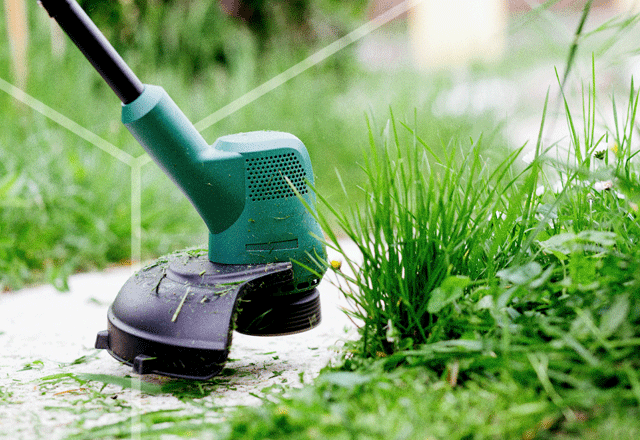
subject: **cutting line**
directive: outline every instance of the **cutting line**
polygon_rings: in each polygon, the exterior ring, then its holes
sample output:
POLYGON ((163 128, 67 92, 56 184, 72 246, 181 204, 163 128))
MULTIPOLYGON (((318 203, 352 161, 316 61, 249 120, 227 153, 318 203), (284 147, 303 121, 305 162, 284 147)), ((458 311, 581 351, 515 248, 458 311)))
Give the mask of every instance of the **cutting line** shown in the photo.
POLYGON ((255 88, 244 95, 221 108, 209 116, 194 124, 197 131, 203 131, 223 119, 229 116, 266 94, 328 58, 349 45, 361 39, 385 24, 401 15, 422 2, 424 0, 406 0, 325 47, 266 82, 255 88))
POLYGON ((0 78, 0 89, 28 106, 48 118, 85 140, 127 165, 132 166, 135 158, 92 132, 33 97, 15 86, 0 78))

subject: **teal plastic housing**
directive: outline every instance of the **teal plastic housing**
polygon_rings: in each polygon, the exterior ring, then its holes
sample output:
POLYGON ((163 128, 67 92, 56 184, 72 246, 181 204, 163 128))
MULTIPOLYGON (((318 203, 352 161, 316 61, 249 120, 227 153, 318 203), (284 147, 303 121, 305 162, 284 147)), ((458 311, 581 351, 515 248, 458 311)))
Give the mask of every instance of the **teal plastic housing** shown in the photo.
POLYGON ((303 266, 319 269, 312 260, 326 258, 324 246, 319 239, 322 235, 320 226, 298 197, 302 198, 311 209, 315 209, 315 196, 307 185, 315 180, 307 149, 299 139, 288 133, 262 131, 222 136, 210 147, 162 87, 146 85, 144 91, 135 101, 123 106, 121 120, 152 158, 186 195, 209 229, 209 261, 223 264, 260 264, 293 261, 295 283, 280 294, 294 293, 307 290, 319 283, 318 274, 307 270, 303 266))
POLYGON ((287 133, 262 131, 229 135, 219 138, 213 146, 214 150, 230 153, 238 153, 243 157, 245 169, 245 206, 237 221, 223 232, 209 234, 209 259, 215 262, 223 261, 235 264, 258 264, 293 261, 295 292, 308 290, 319 281, 316 276, 303 268, 301 264, 318 269, 311 257, 325 259, 325 248, 318 239, 323 234, 315 219, 298 198, 302 198, 309 207, 314 208, 316 196, 309 190, 308 183, 313 184, 314 178, 309 155, 303 143, 296 137, 287 133))

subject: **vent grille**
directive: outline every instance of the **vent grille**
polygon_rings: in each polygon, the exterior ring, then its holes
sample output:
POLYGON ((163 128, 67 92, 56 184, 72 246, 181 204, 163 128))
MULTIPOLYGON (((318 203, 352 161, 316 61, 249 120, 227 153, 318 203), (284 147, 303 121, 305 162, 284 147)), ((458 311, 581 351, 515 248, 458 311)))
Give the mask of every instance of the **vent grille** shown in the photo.
POLYGON ((265 157, 247 159, 245 163, 248 179, 249 197, 251 201, 261 201, 291 197, 295 196, 294 192, 285 178, 285 175, 300 194, 306 194, 308 191, 305 180, 307 176, 304 168, 294 153, 285 153, 281 154, 265 157))

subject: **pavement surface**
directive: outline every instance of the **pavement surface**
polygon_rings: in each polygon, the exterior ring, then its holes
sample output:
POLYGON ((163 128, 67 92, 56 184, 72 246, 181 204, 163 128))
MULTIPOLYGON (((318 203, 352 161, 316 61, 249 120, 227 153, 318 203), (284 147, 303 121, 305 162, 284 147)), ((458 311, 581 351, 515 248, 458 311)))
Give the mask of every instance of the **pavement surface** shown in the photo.
MULTIPOLYGON (((152 375, 138 376, 127 366, 120 364, 105 351, 93 349, 97 332, 106 328, 107 308, 131 273, 127 267, 100 272, 75 275, 69 280, 70 292, 60 292, 47 285, 0 295, 0 438, 17 439, 45 438, 49 440, 62 439, 75 432, 127 419, 134 415, 165 409, 190 409, 192 405, 179 399, 179 393, 147 395, 134 389, 126 389, 118 385, 92 381, 84 384, 76 379, 86 374, 108 375, 112 378, 140 377, 143 384, 175 385, 178 391, 190 386, 183 381, 152 375)), ((255 337, 234 333, 231 352, 223 374, 211 382, 202 383, 206 396, 199 400, 201 404, 218 409, 246 405, 260 405, 260 390, 271 385, 299 386, 313 379, 337 354, 336 348, 347 338, 355 337, 354 325, 340 308, 348 305, 331 282, 332 274, 325 277, 320 286, 323 322, 313 330, 293 335, 276 337, 255 337)))

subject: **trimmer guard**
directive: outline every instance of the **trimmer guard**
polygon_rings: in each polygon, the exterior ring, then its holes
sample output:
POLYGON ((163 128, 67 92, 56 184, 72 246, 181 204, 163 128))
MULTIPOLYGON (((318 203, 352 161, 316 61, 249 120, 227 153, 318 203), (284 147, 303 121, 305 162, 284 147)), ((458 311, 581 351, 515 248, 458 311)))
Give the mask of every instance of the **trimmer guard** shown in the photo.
POLYGON ((228 356, 233 330, 255 335, 289 334, 314 328, 320 321, 319 295, 316 289, 300 294, 273 297, 273 293, 293 278, 292 263, 278 263, 258 265, 223 265, 210 262, 204 251, 176 253, 158 260, 135 274, 125 283, 108 312, 108 329, 98 333, 95 348, 107 349, 113 357, 129 365, 139 374, 153 373, 174 377, 203 380, 211 378, 221 371, 228 356))

